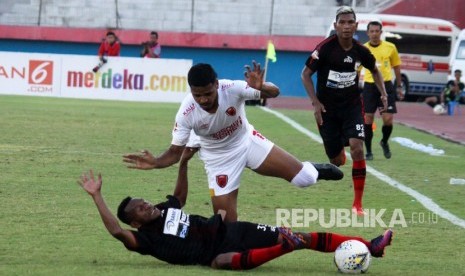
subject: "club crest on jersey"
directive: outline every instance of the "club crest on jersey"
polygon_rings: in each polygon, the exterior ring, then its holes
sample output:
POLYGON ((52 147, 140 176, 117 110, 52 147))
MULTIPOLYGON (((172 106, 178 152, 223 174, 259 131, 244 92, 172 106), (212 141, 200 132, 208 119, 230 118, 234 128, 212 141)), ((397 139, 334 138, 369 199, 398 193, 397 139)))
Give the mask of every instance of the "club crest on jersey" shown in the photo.
POLYGON ((216 178, 217 185, 221 188, 223 188, 227 185, 228 181, 228 175, 217 175, 216 178))
POLYGON ((226 110, 226 114, 229 116, 235 116, 236 114, 236 110, 235 108, 231 106, 232 107, 230 107, 226 110))
POLYGON ((344 63, 353 63, 353 59, 349 56, 348 56, 344 59, 344 63))

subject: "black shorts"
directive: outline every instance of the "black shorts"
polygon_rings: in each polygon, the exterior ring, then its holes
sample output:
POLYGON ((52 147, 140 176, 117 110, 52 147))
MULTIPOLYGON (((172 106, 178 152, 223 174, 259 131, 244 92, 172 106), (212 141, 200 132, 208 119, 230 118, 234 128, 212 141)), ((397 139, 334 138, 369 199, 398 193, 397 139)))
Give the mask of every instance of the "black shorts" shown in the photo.
POLYGON ((247 222, 235 222, 231 223, 226 223, 226 231, 224 239, 218 248, 216 256, 223 253, 234 252, 242 252, 246 250, 273 246, 277 244, 278 236, 279 234, 278 227, 247 222))
POLYGON ((362 110, 362 105, 361 100, 350 105, 334 110, 327 110, 327 112, 322 113, 323 125, 319 126, 319 131, 322 138, 327 156, 331 159, 339 155, 339 154, 344 147, 349 145, 349 138, 355 138, 363 140, 365 139, 364 126, 364 114, 362 110))
MULTIPOLYGON (((383 108, 383 104, 381 100, 381 94, 378 89, 374 83, 365 83, 362 94, 363 94, 364 108, 365 113, 375 113, 377 109, 383 108)), ((387 108, 386 113, 393 113, 391 114, 397 113, 396 104, 396 91, 392 82, 389 81, 384 82, 388 98, 388 104, 387 108)))

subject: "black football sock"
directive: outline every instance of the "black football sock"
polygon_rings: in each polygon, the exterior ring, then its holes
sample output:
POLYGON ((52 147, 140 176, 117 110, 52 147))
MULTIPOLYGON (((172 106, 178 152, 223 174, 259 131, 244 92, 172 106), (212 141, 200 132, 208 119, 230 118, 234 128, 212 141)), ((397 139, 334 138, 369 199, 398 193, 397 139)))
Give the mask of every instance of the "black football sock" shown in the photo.
POLYGON ((382 129, 383 137, 382 139, 383 143, 387 143, 392 132, 393 128, 393 126, 392 125, 388 126, 389 125, 383 125, 382 129))
POLYGON ((372 124, 366 124, 364 125, 365 135, 365 144, 367 153, 372 152, 372 145, 373 133, 372 124))

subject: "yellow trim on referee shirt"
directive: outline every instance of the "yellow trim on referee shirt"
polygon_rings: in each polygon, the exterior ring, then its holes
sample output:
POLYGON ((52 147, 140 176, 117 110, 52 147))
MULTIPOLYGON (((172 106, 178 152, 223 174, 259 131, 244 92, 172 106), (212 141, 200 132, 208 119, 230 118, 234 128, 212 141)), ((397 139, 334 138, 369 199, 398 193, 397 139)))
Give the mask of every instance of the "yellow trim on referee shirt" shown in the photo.
MULTIPOLYGON (((381 73, 383 77, 384 81, 390 81, 393 79, 392 72, 392 68, 396 66, 401 65, 401 60, 398 54, 397 48, 393 43, 386 41, 381 41, 380 45, 376 47, 371 46, 368 41, 364 44, 370 51, 376 59, 376 64, 381 73)), ((374 83, 373 76, 369 70, 365 70, 364 80, 365 82, 374 83)))

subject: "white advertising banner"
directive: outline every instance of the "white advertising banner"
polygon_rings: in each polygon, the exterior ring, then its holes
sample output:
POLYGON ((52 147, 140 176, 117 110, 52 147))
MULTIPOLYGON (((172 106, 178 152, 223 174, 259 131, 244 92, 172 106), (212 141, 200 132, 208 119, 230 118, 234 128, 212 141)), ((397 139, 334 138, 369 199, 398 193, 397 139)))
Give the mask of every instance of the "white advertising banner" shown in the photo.
POLYGON ((41 54, 31 54, 4 52, 0 52, 0 94, 27 95, 50 96, 60 96, 60 66, 61 62, 59 57, 55 55, 41 54))
POLYGON ((43 54, 0 52, 0 94, 35 95, 74 98, 102 99, 161 102, 181 102, 189 90, 187 82, 187 73, 192 65, 192 60, 170 59, 159 59, 116 57, 109 57, 107 63, 102 66, 98 72, 91 71, 98 63, 97 57, 92 56, 43 54))

